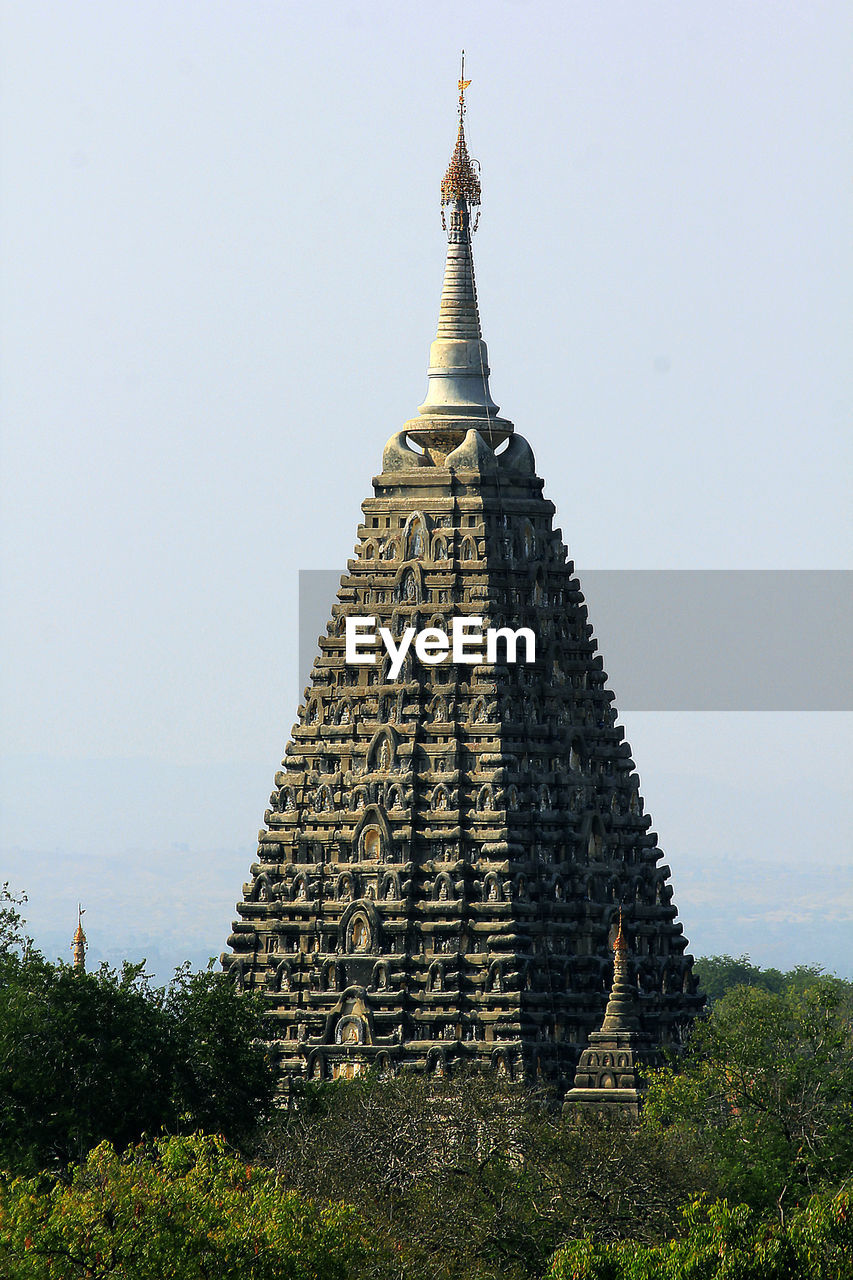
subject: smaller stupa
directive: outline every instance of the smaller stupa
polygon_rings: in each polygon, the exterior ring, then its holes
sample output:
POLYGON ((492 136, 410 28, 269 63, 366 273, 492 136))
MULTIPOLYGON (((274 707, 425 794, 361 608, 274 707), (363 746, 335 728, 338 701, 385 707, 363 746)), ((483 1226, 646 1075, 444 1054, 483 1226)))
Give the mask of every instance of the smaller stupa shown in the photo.
POLYGON ((618 931, 613 943, 614 969, 612 988, 600 1030, 589 1035, 587 1048, 581 1054, 575 1075, 573 1088, 565 1096, 565 1107, 578 1106, 600 1110, 605 1108, 633 1116, 639 1115, 644 1085, 640 1069, 661 1066, 662 1058, 651 1037, 642 1032, 636 988, 629 976, 628 946, 623 929, 622 913, 620 909, 618 931))
POLYGON ((84 911, 78 903, 78 921, 71 945, 73 957, 72 965, 76 972, 85 972, 85 957, 88 944, 82 926, 82 915, 84 911))

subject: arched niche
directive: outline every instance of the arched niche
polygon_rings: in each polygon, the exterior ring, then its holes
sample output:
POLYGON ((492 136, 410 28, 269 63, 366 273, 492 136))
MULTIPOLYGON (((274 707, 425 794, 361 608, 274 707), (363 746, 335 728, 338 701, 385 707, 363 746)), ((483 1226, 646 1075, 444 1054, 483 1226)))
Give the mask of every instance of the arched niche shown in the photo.
POLYGON ((429 530, 426 517, 419 511, 415 511, 408 518, 404 526, 401 537, 404 548, 404 559, 409 560, 419 560, 425 557, 428 545, 429 530))
POLYGON ((492 1067, 498 1076, 503 1078, 512 1079, 513 1076, 512 1065, 508 1055, 502 1050, 495 1050, 492 1055, 491 1061, 492 1067))
POLYGON ((370 743, 367 754, 367 766, 368 770, 388 773, 397 767, 397 753, 398 741, 396 732, 391 726, 384 726, 374 734, 370 743))
POLYGON ((368 1025, 366 1019, 355 1013, 344 1015, 339 1019, 335 1032, 335 1043, 341 1045, 363 1045, 370 1042, 368 1025))
POLYGON ((453 882, 447 873, 441 873, 436 878, 433 884, 432 895, 434 901, 456 901, 456 891, 453 882))
POLYGON ((343 697, 334 709, 335 715, 335 723, 339 726, 349 726, 352 722, 353 714, 352 709, 352 705, 348 697, 343 697))
POLYGON ((367 790, 364 786, 353 789, 351 800, 351 809, 356 812, 363 810, 368 802, 368 797, 367 790))
POLYGON ((368 920, 359 913, 352 919, 348 933, 348 951, 363 953, 371 950, 372 940, 372 932, 368 920))
POLYGON ((392 847, 391 834, 388 822, 383 809, 378 805, 370 804, 364 810, 354 830, 353 845, 358 850, 359 860, 384 860, 389 857, 392 847))
POLYGON ((363 831, 360 843, 361 859, 365 861, 379 860, 382 855, 382 840, 380 831, 372 825, 363 831))
POLYGON ((494 793, 492 785, 487 783, 482 786, 477 794, 476 807, 478 812, 482 812, 486 810, 494 810, 495 806, 495 802, 494 793))
POLYGON ((447 560, 448 556, 448 547, 446 538, 442 535, 436 535, 433 541, 432 550, 432 559, 436 562, 443 562, 447 560))
POLYGON ((392 872, 384 874, 380 886, 380 896, 382 900, 389 901, 395 901, 400 900, 401 896, 400 883, 399 877, 396 873, 392 872))
POLYGON ((435 811, 446 810, 450 809, 452 805, 451 797, 449 789, 443 784, 438 784, 433 791, 431 799, 431 809, 435 811))
POLYGON ((336 896, 339 901, 349 901, 355 898, 356 894, 356 884, 354 876, 349 872, 345 872, 338 876, 336 884, 336 896))
POLYGON ((310 1080, 315 1081, 323 1081, 326 1077, 326 1071, 325 1056, 318 1050, 313 1050, 308 1056, 306 1063, 306 1077, 310 1080))
POLYGON ((535 555, 536 549, 536 541, 535 532, 532 524, 529 519, 524 521, 521 531, 519 551, 525 558, 531 558, 535 555))
POLYGON ((350 903, 342 914, 339 924, 339 938, 342 950, 349 954, 368 954, 377 950, 379 946, 380 922, 375 903, 365 898, 361 898, 350 903))
POLYGON ((390 1077, 394 1074, 394 1068, 390 1054, 386 1051, 382 1051, 375 1057, 375 1067, 379 1075, 380 1079, 386 1079, 390 1077))
POLYGON ((483 902, 502 902, 504 899, 503 887, 500 878, 493 872, 489 872, 485 878, 483 884, 483 902))
POLYGON ((386 793, 386 807, 390 810, 401 810, 405 808, 404 792, 402 786, 395 783, 387 788, 386 793))
POLYGON ((471 709, 471 722, 477 724, 485 723, 488 719, 486 702, 484 698, 480 697, 474 703, 471 709))
POLYGON ((254 902, 266 902, 272 899, 273 893, 271 881, 266 873, 261 873, 253 883, 250 900, 254 902))
POLYGON ((446 1076, 448 1071, 447 1057, 444 1049, 434 1048, 429 1051, 426 1061, 426 1070, 428 1074, 433 1074, 440 1077, 446 1076))
POLYGON ((315 800, 315 812, 322 813, 331 812, 334 808, 334 800, 332 792, 329 786, 325 784, 318 788, 315 800))
POLYGON ((394 600, 398 603, 411 606, 422 603, 424 599, 424 585, 423 572, 420 562, 406 562, 398 572, 394 587, 394 600))
POLYGON ((361 1043, 372 1044, 374 1039, 373 1016, 368 991, 362 986, 349 986, 341 992, 334 1006, 326 1016, 325 1027, 322 1038, 325 1044, 341 1043, 337 1039, 337 1031, 341 1020, 353 1017, 359 1019, 364 1025, 364 1039, 361 1043))
POLYGON ((429 708, 433 721, 438 722, 448 722, 448 706, 447 699, 442 695, 436 695, 429 704, 429 708))

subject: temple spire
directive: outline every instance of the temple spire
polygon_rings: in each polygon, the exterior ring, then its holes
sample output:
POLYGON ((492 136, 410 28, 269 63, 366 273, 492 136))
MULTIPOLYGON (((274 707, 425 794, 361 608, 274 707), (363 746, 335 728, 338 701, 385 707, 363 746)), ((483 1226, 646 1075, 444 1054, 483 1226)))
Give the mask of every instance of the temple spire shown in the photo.
POLYGON ((88 946, 86 936, 82 927, 82 914, 86 913, 80 904, 78 904, 78 918, 77 927, 72 942, 71 947, 73 955, 73 968, 79 972, 85 972, 85 954, 88 946))
POLYGON ((512 423, 498 417, 499 409, 490 395, 488 356, 480 325, 471 241, 477 224, 470 212, 481 204, 481 187, 478 164, 469 155, 463 120, 466 112, 465 91, 472 82, 465 78, 463 51, 459 90, 457 141, 441 186, 442 224, 447 234, 448 246, 436 337, 431 346, 426 399, 418 411, 420 418, 406 423, 406 432, 435 454, 455 448, 471 428, 476 428, 493 447, 513 433, 512 423))
POLYGON ((614 961, 613 982, 601 1030, 608 1033, 620 1031, 639 1031, 640 1024, 637 1012, 636 989, 629 976, 628 945, 623 930, 623 921, 622 910, 620 906, 618 931, 613 943, 614 961))
POLYGON ((622 910, 620 906, 618 930, 613 943, 614 961, 613 981, 603 1021, 599 1030, 590 1034, 587 1047, 580 1056, 572 1089, 566 1094, 564 1105, 568 1108, 579 1106, 583 1108, 617 1110, 629 1115, 638 1115, 645 1087, 643 1071, 660 1065, 660 1054, 648 1035, 643 1031, 637 989, 630 976, 629 947, 624 933, 622 910))

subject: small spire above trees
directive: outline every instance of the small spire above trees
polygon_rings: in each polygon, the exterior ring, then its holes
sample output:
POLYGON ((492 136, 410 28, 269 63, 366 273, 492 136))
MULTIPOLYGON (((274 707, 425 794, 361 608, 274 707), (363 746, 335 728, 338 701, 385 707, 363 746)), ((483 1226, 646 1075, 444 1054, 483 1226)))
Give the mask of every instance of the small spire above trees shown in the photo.
POLYGON ((85 972, 85 957, 88 945, 85 933, 82 926, 82 916, 85 912, 82 906, 78 903, 78 921, 71 945, 73 956, 73 968, 80 973, 85 972))

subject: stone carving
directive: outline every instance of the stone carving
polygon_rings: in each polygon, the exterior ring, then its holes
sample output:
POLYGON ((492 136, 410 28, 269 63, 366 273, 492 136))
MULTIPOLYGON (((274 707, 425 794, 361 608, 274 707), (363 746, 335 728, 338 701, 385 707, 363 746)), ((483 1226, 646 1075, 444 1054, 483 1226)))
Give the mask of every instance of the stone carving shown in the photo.
POLYGON ((341 583, 284 760, 223 964, 239 985, 264 992, 282 1076, 349 1077, 374 1062, 387 1074, 403 1066, 446 1072, 461 1062, 480 1062, 514 1078, 548 1078, 561 1086, 626 1103, 644 1053, 682 1042, 684 1030, 701 1006, 661 853, 643 808, 633 759, 617 717, 578 581, 528 447, 491 399, 473 275, 469 203, 454 180, 447 188, 448 253, 437 335, 431 347, 428 395, 418 414, 390 439, 358 532, 358 545, 341 583), (389 679, 388 663, 353 668, 345 663, 344 621, 366 613, 394 632, 463 614, 481 616, 485 626, 529 626, 536 635, 536 662, 486 666, 423 663, 410 651, 397 681, 389 679), (618 968, 604 1022, 611 919, 622 901, 643 985, 625 995, 625 969, 618 968))

